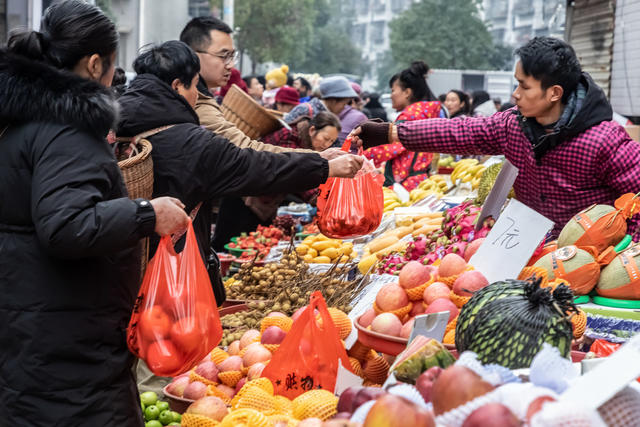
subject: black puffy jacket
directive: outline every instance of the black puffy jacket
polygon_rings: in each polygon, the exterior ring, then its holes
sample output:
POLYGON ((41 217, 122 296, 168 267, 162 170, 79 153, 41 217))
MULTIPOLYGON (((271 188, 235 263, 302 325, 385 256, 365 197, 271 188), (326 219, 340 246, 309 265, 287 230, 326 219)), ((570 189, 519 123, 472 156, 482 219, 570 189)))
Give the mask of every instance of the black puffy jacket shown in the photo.
MULTIPOLYGON (((154 197, 171 196, 180 199, 186 206, 187 213, 203 201, 194 222, 194 229, 203 259, 207 260, 211 252, 210 241, 212 221, 211 201, 215 198, 230 196, 255 196, 288 192, 300 192, 316 187, 328 179, 328 162, 316 153, 273 153, 240 148, 200 126, 198 116, 185 99, 168 85, 153 75, 143 74, 136 77, 119 101, 121 108, 121 120, 117 130, 118 137, 131 137, 152 129, 167 125, 175 126, 148 138, 151 143, 154 172, 154 197)), ((152 239, 152 253, 157 244, 157 239, 152 239)), ((215 289, 220 304, 220 289, 215 289)))
POLYGON ((139 267, 139 239, 153 234, 154 216, 149 223, 139 213, 137 204, 128 198, 118 166, 104 137, 115 120, 115 104, 108 90, 97 83, 0 50, 0 133, 8 123, 0 142, 0 425, 31 426, 100 426, 141 425, 142 421, 136 387, 130 370, 133 359, 126 346, 125 331, 138 289, 139 267))

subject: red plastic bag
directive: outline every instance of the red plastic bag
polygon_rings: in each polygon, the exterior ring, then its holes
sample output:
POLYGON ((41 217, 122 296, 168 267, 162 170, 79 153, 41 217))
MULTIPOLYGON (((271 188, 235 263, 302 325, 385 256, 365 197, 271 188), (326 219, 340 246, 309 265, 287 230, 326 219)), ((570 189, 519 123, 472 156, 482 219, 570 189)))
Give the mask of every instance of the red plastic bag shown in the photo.
POLYGON ((591 345, 589 351, 594 353, 599 357, 606 357, 618 350, 621 344, 614 343, 601 339, 596 339, 591 345))
POLYGON ((165 236, 160 240, 157 250, 146 271, 127 330, 127 340, 130 351, 145 361, 152 372, 159 376, 174 376, 189 370, 205 357, 222 339, 222 328, 216 303, 208 273, 199 251, 192 224, 190 222, 186 235, 185 247, 181 253, 176 254, 170 236, 165 236))
MULTIPOLYGON (((362 168, 353 179, 343 178, 329 178, 326 183, 320 186, 320 195, 317 202, 318 211, 317 222, 319 230, 326 236, 334 238, 346 238, 355 237, 367 234, 375 230, 380 224, 383 213, 383 188, 384 177, 375 171, 375 167, 369 160, 365 160, 362 168)), ((351 143, 351 138, 347 138, 342 147, 342 151, 349 151, 351 143)))
POLYGON ((305 392, 314 389, 322 389, 333 392, 335 387, 339 359, 347 370, 351 368, 346 351, 339 338, 338 331, 333 323, 324 300, 320 292, 316 290, 311 296, 309 305, 295 322, 271 360, 262 372, 262 376, 270 379, 274 386, 275 395, 283 395, 292 399, 305 392), (322 321, 318 322, 316 318, 316 308, 322 321))

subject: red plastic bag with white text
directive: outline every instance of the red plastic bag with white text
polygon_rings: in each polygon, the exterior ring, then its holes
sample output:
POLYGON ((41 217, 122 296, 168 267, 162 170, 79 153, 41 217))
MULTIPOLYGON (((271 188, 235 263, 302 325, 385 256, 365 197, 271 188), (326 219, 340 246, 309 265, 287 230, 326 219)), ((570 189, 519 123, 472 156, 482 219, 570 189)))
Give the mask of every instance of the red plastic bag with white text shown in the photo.
POLYGON ((275 394, 285 396, 292 399, 307 391, 321 389, 333 392, 335 387, 339 359, 345 368, 351 370, 351 366, 345 349, 339 337, 338 331, 332 320, 320 291, 316 291, 311 295, 310 303, 293 325, 267 365, 262 372, 262 377, 268 378, 273 383, 275 394))
POLYGON ((130 351, 145 361, 151 371, 158 376, 175 376, 191 369, 218 345, 222 336, 222 328, 216 303, 208 273, 199 251, 192 224, 190 222, 186 235, 186 239, 183 251, 178 254, 174 250, 170 235, 161 238, 156 252, 146 270, 127 330, 127 340, 130 351))
MULTIPOLYGON (((326 236, 334 238, 350 238, 365 235, 375 230, 380 224, 383 213, 383 189, 384 177, 376 171, 372 161, 365 160, 362 168, 353 179, 345 178, 330 178, 320 186, 320 193, 317 203, 318 212, 317 217, 318 229, 326 236)), ((351 144, 351 138, 347 138, 342 147, 342 151, 348 151, 351 144)))

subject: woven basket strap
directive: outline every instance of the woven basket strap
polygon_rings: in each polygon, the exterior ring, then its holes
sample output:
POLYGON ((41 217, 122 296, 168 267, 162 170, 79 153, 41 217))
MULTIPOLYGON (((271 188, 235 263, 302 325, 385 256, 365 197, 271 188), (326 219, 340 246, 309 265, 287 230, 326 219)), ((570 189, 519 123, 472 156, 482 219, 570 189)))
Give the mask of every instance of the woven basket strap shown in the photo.
POLYGON ((174 124, 168 125, 155 128, 141 133, 132 137, 117 137, 115 141, 122 142, 132 142, 136 143, 142 139, 145 139, 158 133, 168 129, 176 125, 174 124))

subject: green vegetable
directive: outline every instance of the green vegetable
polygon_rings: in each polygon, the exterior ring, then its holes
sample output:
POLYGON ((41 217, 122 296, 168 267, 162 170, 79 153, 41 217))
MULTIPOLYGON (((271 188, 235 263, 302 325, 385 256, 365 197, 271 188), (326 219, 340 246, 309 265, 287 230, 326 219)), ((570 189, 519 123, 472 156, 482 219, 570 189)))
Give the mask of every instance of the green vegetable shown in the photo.
POLYGON ((563 356, 569 357, 572 338, 572 325, 569 318, 570 313, 578 311, 573 303, 574 295, 568 287, 561 285, 554 290, 539 287, 541 280, 535 277, 526 281, 510 280, 494 283, 478 291, 462 308, 457 321, 455 339, 458 352, 473 351, 484 364, 495 363, 511 369, 528 368, 534 356, 542 349, 543 343, 547 342, 557 348, 563 356))

